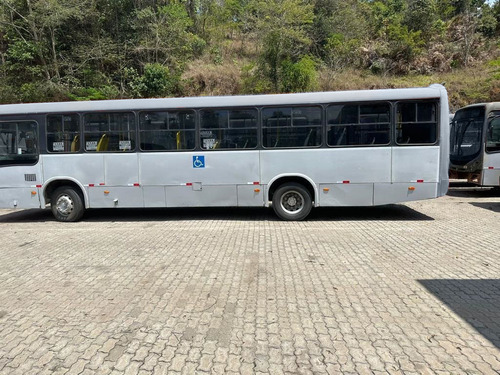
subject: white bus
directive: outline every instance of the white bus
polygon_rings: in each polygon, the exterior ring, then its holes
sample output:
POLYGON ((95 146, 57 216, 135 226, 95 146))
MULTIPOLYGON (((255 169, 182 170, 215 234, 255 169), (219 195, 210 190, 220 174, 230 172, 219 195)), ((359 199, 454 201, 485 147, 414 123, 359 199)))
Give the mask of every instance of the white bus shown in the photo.
POLYGON ((370 206, 433 198, 444 195, 448 188, 449 121, 447 92, 440 84, 424 88, 245 96, 154 99, 0 105, 0 208, 41 208, 50 205, 56 219, 62 221, 79 221, 87 208, 156 207, 272 206, 279 218, 286 220, 300 220, 307 217, 313 206, 370 206))
POLYGON ((500 187, 500 102, 492 102, 467 106, 457 111, 452 122, 450 140, 450 179, 465 179, 469 182, 481 186, 500 187))

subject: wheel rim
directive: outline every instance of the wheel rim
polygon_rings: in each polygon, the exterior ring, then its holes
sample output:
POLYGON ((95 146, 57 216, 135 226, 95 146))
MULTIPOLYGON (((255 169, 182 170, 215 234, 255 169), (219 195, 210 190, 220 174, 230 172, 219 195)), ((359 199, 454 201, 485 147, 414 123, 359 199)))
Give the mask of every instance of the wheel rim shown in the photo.
POLYGON ((56 205, 56 209, 60 214, 68 216, 74 209, 74 203, 70 196, 66 194, 63 194, 57 198, 56 205))
POLYGON ((297 214, 303 210, 304 206, 304 198, 302 194, 298 191, 292 190, 293 191, 288 191, 281 196, 280 204, 282 209, 289 214, 297 214))

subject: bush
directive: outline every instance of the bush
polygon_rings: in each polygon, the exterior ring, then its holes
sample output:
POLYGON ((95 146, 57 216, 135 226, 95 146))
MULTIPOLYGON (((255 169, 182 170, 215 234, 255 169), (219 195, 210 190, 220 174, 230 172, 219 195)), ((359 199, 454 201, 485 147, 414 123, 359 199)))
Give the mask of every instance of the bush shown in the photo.
POLYGON ((297 63, 293 63, 290 59, 286 59, 281 63, 280 78, 281 85, 280 90, 283 92, 298 92, 313 91, 317 86, 317 78, 316 63, 311 56, 307 55, 300 59, 297 63))
POLYGON ((133 95, 137 97, 160 97, 171 96, 178 88, 179 80, 179 76, 171 73, 169 68, 160 64, 154 63, 156 64, 147 64, 144 68, 144 74, 141 76, 136 76, 129 84, 132 90, 133 95))

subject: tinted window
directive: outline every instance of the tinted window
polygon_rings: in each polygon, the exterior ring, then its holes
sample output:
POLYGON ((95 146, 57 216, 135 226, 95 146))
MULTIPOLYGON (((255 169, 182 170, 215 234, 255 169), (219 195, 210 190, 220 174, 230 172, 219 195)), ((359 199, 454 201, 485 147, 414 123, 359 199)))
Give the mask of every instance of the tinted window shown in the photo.
POLYGON ((162 111, 160 112, 145 112, 140 114, 140 148, 143 150, 192 150, 195 146, 195 115, 193 111, 162 111))
POLYGON ((390 105, 386 103, 378 104, 360 104, 332 105, 327 108, 327 137, 329 146, 344 146, 367 145, 387 145, 390 141, 390 105))
POLYGON ((6 122, 0 123, 0 165, 15 164, 32 164, 38 161, 38 133, 37 124, 32 121, 26 121, 22 122, 6 122))
POLYGON ((74 114, 68 114, 62 115, 51 115, 47 116, 47 150, 50 152, 78 152, 80 149, 80 127, 78 115, 74 114))
POLYGON ((432 102, 400 102, 397 106, 396 140, 398 144, 434 144, 437 140, 437 134, 436 103, 432 102))
POLYGON ((200 111, 200 144, 203 149, 242 149, 255 148, 257 145, 257 109, 237 109, 233 110, 219 109, 214 110, 204 110, 200 111))
POLYGON ((483 135, 483 131, 485 116, 485 109, 483 105, 478 107, 474 107, 462 109, 457 112, 454 117, 450 129, 450 161, 455 164, 463 165, 469 162, 473 159, 478 156, 481 151, 483 135))
POLYGON ((486 152, 500 152, 500 113, 495 112, 495 117, 491 118, 489 122, 488 127, 486 139, 486 152))
POLYGON ((281 108, 266 108, 262 110, 263 132, 263 146, 267 148, 308 147, 317 147, 321 145, 321 107, 283 107, 281 108))
POLYGON ((125 113, 97 113, 85 114, 84 119, 85 150, 91 152, 129 152, 134 150, 135 146, 135 117, 133 113, 127 112, 125 113))

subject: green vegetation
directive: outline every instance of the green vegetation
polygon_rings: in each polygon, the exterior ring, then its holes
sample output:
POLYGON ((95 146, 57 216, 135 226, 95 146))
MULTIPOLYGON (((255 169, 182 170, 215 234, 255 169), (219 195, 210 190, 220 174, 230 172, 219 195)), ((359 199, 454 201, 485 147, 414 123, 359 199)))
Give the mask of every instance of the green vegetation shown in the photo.
POLYGON ((47 101, 258 93, 421 86, 437 82, 447 82, 452 108, 478 101, 500 100, 500 48, 498 43, 500 32, 500 1, 469 0, 227 0, 223 2, 213 0, 0 0, 0 103, 47 101))

